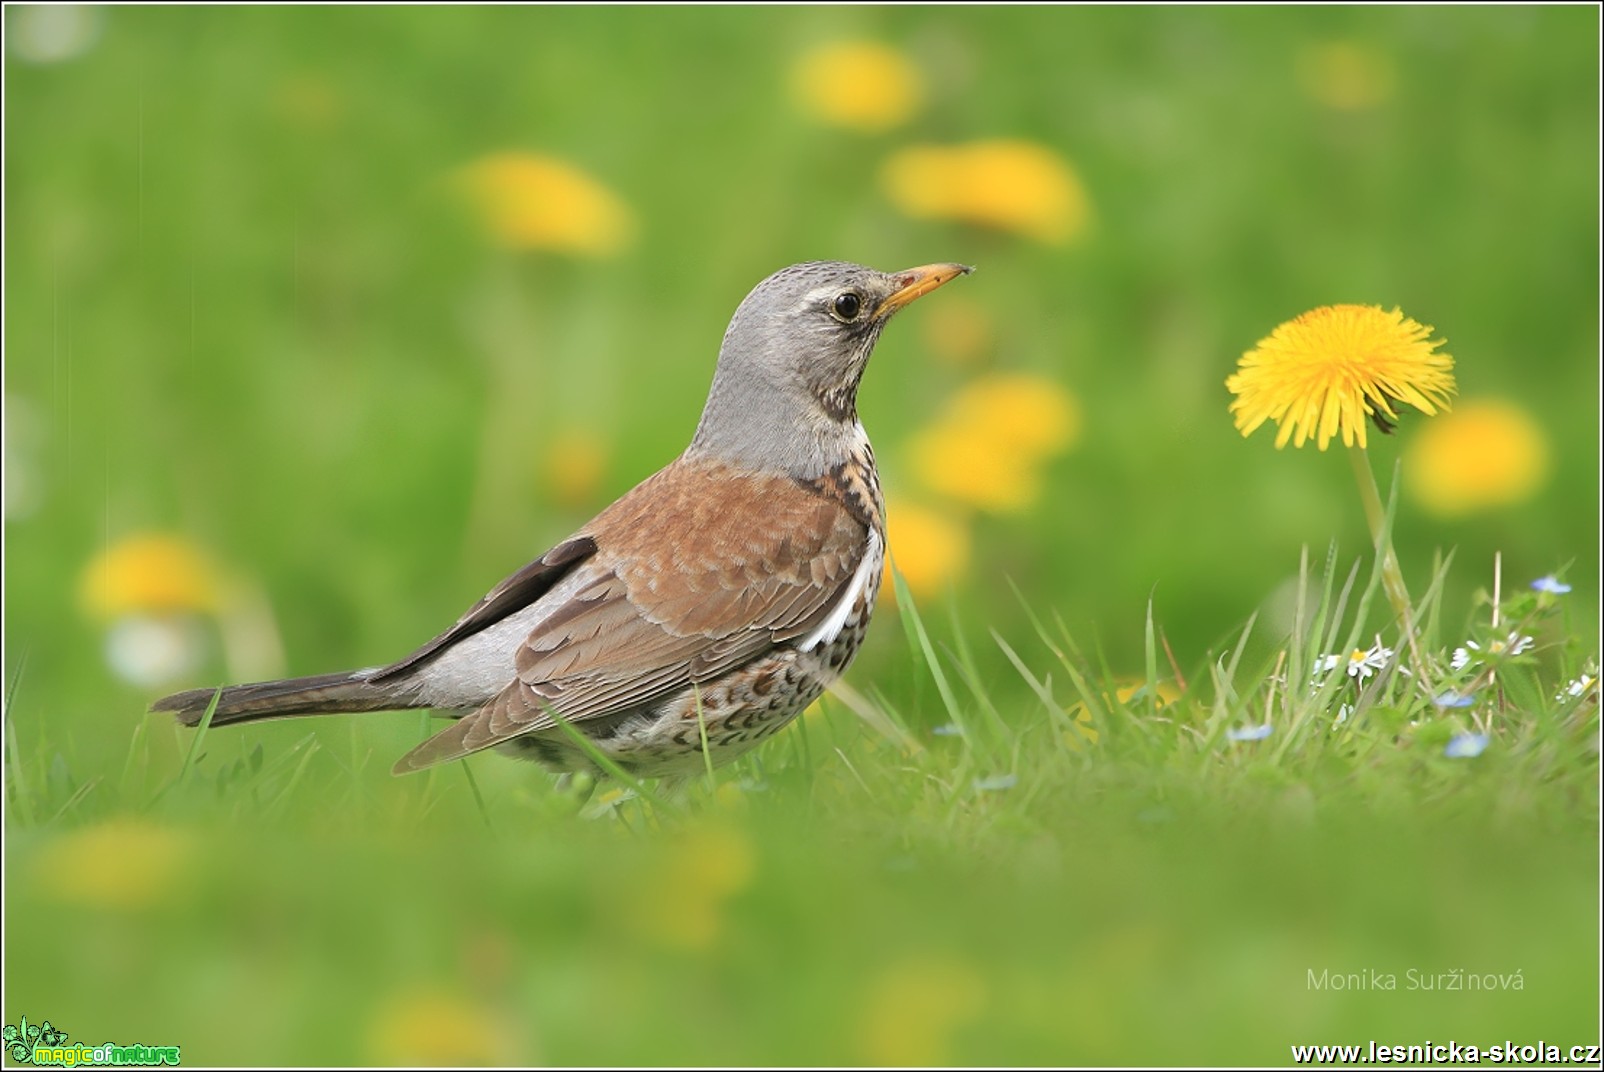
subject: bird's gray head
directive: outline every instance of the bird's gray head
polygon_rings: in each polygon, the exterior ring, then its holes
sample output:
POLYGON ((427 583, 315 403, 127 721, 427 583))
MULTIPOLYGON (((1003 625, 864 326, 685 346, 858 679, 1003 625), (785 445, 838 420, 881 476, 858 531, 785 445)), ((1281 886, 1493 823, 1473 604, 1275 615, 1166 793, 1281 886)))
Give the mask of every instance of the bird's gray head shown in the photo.
POLYGON ((936 264, 890 273, 847 262, 808 262, 781 269, 756 286, 736 310, 725 335, 708 400, 688 454, 714 457, 805 478, 816 476, 844 459, 846 447, 861 435, 856 412, 857 388, 878 336, 891 315, 911 301, 972 269, 958 264, 936 264))

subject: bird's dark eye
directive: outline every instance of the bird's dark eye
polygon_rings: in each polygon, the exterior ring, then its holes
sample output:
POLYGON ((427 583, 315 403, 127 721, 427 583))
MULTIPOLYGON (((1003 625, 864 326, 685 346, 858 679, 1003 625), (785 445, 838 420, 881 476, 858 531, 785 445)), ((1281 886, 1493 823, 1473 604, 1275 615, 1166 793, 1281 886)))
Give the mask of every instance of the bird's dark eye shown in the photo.
POLYGON ((834 315, 842 321, 851 321, 858 315, 862 304, 859 295, 850 291, 839 294, 833 301, 832 308, 834 315))

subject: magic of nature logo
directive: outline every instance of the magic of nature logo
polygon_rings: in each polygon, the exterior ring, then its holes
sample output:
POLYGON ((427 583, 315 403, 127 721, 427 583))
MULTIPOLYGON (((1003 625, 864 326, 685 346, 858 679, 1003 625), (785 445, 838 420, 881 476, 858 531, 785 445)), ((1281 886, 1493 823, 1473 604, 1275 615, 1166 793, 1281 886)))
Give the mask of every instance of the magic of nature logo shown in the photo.
POLYGON ((69 1042, 67 1033, 52 1026, 49 1019, 33 1025, 23 1016, 16 1025, 6 1024, 3 1029, 3 1041, 6 1055, 17 1063, 44 1066, 148 1066, 180 1064, 180 1047, 176 1045, 155 1046, 140 1044, 120 1044, 107 1042, 97 1046, 69 1042))

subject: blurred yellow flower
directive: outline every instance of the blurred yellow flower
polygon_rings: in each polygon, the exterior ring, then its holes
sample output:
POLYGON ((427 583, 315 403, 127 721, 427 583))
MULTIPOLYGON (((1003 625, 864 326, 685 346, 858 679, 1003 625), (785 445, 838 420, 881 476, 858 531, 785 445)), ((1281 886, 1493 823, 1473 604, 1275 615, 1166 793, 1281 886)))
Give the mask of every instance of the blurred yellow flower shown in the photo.
MULTIPOLYGON (((1159 680, 1154 690, 1157 696, 1160 709, 1180 698, 1182 691, 1173 683, 1166 680, 1159 680)), ((1116 688, 1115 695, 1120 703, 1125 703, 1147 688, 1145 680, 1127 683, 1116 688)))
POLYGON ((910 444, 914 473, 926 487, 968 505, 999 513, 1024 511, 1039 498, 1041 487, 1040 467, 1043 461, 1076 443, 1082 423, 1075 397, 1053 380, 1028 374, 999 374, 977 379, 959 391, 932 423, 914 437, 910 444))
POLYGON ((728 901, 750 885, 756 870, 756 854, 747 836, 735 830, 714 825, 689 831, 665 845, 655 873, 642 877, 640 884, 620 893, 628 899, 618 916, 636 930, 638 936, 668 949, 687 952, 705 951, 713 946, 723 930, 728 901), (651 897, 637 897, 639 889, 650 889, 651 897))
MULTIPOLYGON (((1062 711, 1073 719, 1068 730, 1063 735, 1063 742, 1072 751, 1080 751, 1087 745, 1095 745, 1103 737, 1084 700, 1077 700, 1062 711)), ((1181 690, 1167 680, 1161 680, 1156 691, 1160 708, 1165 708, 1181 698, 1181 690)), ((1135 682, 1115 688, 1115 698, 1122 703, 1128 703, 1132 696, 1147 688, 1147 682, 1135 682)))
POLYGON ((222 600, 222 586, 216 568, 199 549, 175 535, 151 534, 127 537, 103 549, 85 568, 80 579, 80 600, 86 611, 97 618, 110 619, 133 613, 158 613, 182 611, 209 612, 217 610, 222 600))
POLYGON ((1396 81, 1394 65, 1388 56, 1366 45, 1351 41, 1330 41, 1304 47, 1297 57, 1297 73, 1303 88, 1319 104, 1340 111, 1358 111, 1375 107, 1391 97, 1396 81))
POLYGON ((954 428, 980 430, 1027 457, 1038 458, 1062 452, 1078 441, 1081 428, 1079 409, 1073 396, 1055 380, 1033 374, 1013 373, 992 375, 972 381, 957 393, 948 405, 943 421, 954 428))
POLYGON ((593 504, 607 470, 610 452, 607 442, 593 430, 570 427, 557 432, 544 448, 538 464, 541 482, 558 504, 570 509, 580 509, 593 504))
POLYGON ((1062 734, 1063 743, 1072 751, 1079 752, 1089 746, 1098 744, 1100 737, 1100 731, 1096 726, 1090 710, 1082 703, 1078 703, 1065 710, 1072 720, 1071 728, 1062 734))
POLYGON ((508 152, 487 156, 466 167, 460 174, 465 191, 480 213, 491 235, 503 245, 524 249, 540 249, 590 257, 606 257, 624 250, 633 239, 635 225, 632 211, 616 195, 588 175, 564 161, 531 153, 508 152))
POLYGON ((719 785, 715 792, 714 797, 717 804, 721 809, 738 811, 746 808, 749 802, 744 788, 739 783, 732 781, 726 781, 719 785))
MULTIPOLYGON (((887 505, 887 540, 892 561, 915 597, 921 598, 935 594, 966 571, 971 556, 971 537, 966 525, 946 515, 911 502, 896 500, 887 505)), ((880 591, 888 598, 894 598, 894 585, 885 584, 880 591)))
POLYGON ((1428 510, 1446 518, 1522 502, 1536 493, 1549 476, 1551 455, 1547 436, 1537 421, 1522 407, 1504 400, 1485 399, 1462 403, 1451 413, 1421 430, 1403 455, 1404 487, 1428 510))
POLYGON ((806 114, 827 123, 869 133, 885 131, 906 121, 919 106, 923 93, 922 81, 911 61, 889 46, 869 41, 839 41, 816 47, 799 58, 792 70, 792 87, 796 102, 806 114))
POLYGON ((195 848, 189 834, 135 818, 117 818, 68 833, 45 847, 35 861, 35 876, 46 893, 64 901, 101 908, 140 909, 160 903, 187 886, 195 848))
POLYGON ((997 139, 950 146, 922 145, 902 149, 888 160, 881 172, 882 183, 891 201, 903 212, 917 219, 953 219, 1011 231, 1048 244, 1061 245, 1076 237, 1084 228, 1089 210, 1082 184, 1067 161, 1046 147, 1029 141, 997 139))
POLYGON ((1238 370, 1225 383, 1235 397, 1230 406, 1237 428, 1245 437, 1271 418, 1280 425, 1275 445, 1282 449, 1290 438, 1299 448, 1312 436, 1323 451, 1339 429, 1345 445, 1367 446, 1366 418, 1376 413, 1390 422, 1397 418, 1392 401, 1407 402, 1429 415, 1446 408, 1455 388, 1452 356, 1436 351, 1442 340, 1428 341, 1433 329, 1403 316, 1398 308, 1387 314, 1378 306, 1340 305, 1317 308, 1281 325, 1240 358, 1238 370))
POLYGON ((873 1066, 942 1066, 956 1063, 952 1048, 955 1032, 979 1016, 986 1006, 987 990, 984 980, 968 965, 947 958, 924 956, 896 962, 872 981, 861 1004, 862 1014, 858 1032, 861 1063, 873 1066))
POLYGON ((518 1063, 504 1024, 488 1014, 479 1004, 439 988, 418 988, 391 995, 382 1001, 368 1024, 367 1039, 369 1055, 373 1064, 400 1067, 499 1065, 518 1063))
POLYGON ((1025 510, 1040 497, 1041 484, 1038 468, 1030 458, 1010 449, 999 438, 970 431, 958 436, 932 427, 914 438, 912 445, 915 475, 930 489, 974 507, 997 513, 1016 513, 1025 510))
MULTIPOLYGON (((1073 751, 1080 751, 1087 745, 1095 745, 1100 739, 1100 733, 1090 711, 1084 701, 1076 701, 1064 710, 1074 720, 1071 729, 1063 735, 1064 743, 1073 751)), ((1170 681, 1159 681, 1155 690, 1158 700, 1158 707, 1163 708, 1179 698, 1182 692, 1170 681)), ((1127 703, 1147 686, 1144 681, 1117 686, 1114 697, 1121 703, 1127 703)))

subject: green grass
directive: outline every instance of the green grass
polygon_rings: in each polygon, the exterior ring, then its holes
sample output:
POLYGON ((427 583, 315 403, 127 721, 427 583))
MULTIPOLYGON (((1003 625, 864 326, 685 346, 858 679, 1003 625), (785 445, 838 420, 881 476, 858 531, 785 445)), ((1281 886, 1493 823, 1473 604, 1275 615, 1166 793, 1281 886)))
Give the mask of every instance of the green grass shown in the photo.
MULTIPOLYGON (((57 757, 8 755, 12 805, 8 970, 32 1017, 94 1022, 107 1037, 180 1042, 192 1060, 366 1061, 408 1046, 439 1058, 598 1063, 1116 1062, 1285 1063, 1298 1042, 1587 1040, 1596 1020, 1598 691, 1560 699, 1530 654, 1507 658, 1471 708, 1441 709, 1396 657, 1368 680, 1306 672, 1319 653, 1353 647, 1380 589, 1333 558, 1301 584, 1299 624, 1267 666, 1245 666, 1243 640, 1186 670, 1180 693, 1150 628, 1148 675, 1133 693, 1085 657, 1059 621, 1010 639, 934 629, 899 587, 910 652, 933 697, 879 708, 897 729, 887 737, 832 703, 750 757, 673 795, 608 786, 580 812, 588 786, 556 790, 526 767, 490 756, 402 781, 387 777, 381 716, 353 721, 350 755, 338 729, 176 732, 162 721, 141 726, 122 776, 85 781, 57 757), (472 1039, 430 1034, 375 1038, 393 1003, 415 1001, 450 1024, 455 1000, 473 1009, 472 1039), (1519 978, 1522 986, 1450 997, 1409 982, 1460 973, 1519 978), (1393 976, 1398 991, 1320 989, 1317 977, 1393 976), (127 817, 116 851, 88 857, 84 831, 127 817), (1448 741, 1479 726, 1491 739, 1481 756, 1449 757, 1448 741), (989 680, 974 644, 1006 652, 1017 678, 989 680), (1262 740, 1232 740, 1229 730, 1269 723, 1262 740), (153 889, 130 874, 159 867, 153 889)), ((1503 607, 1508 628, 1536 631, 1562 613, 1563 597, 1520 594, 1503 607)), ((1426 630, 1419 647, 1438 687, 1488 671, 1448 669, 1453 636, 1426 630)))
MULTIPOLYGON (((1598 1035, 1598 695, 1555 697, 1599 655, 1597 10, 1574 8, 1210 9, 107 9, 93 49, 65 64, 6 63, 5 1024, 53 1022, 74 1040, 180 1044, 189 1063, 535 1062, 558 1063, 1287 1063, 1294 1042, 1594 1042, 1598 1035), (783 263, 839 256, 888 268, 951 259, 980 269, 901 316, 878 347, 861 402, 889 490, 918 499, 910 445, 959 388, 987 372, 1033 371, 1076 395, 1085 427, 1024 511, 970 518, 974 557, 944 595, 884 605, 842 694, 750 756, 673 794, 656 785, 564 785, 496 755, 397 780, 389 765, 429 731, 427 715, 378 715, 191 731, 142 712, 156 694, 242 675, 240 649, 275 671, 311 673, 393 659, 684 447, 728 316, 749 286, 783 263), (1539 418, 1551 464, 1523 502, 1461 517, 1436 516, 1401 486, 1388 523, 1416 607, 1413 651, 1382 588, 1345 460, 1236 435, 1223 383, 1239 354, 1289 316, 1346 300, 1397 306, 1447 337, 1463 397, 1513 401, 1539 418), (182 681, 132 685, 106 662, 107 625, 81 606, 82 572, 98 550, 142 530, 178 533, 221 563, 247 612, 182 681), (1068 247, 899 215, 878 186, 880 164, 902 145, 1007 136, 1042 143, 1077 169, 1094 225, 1068 247), (598 263, 490 248, 449 193, 456 168, 508 148, 571 159, 620 194, 641 222, 631 249, 598 263), (926 76, 926 107, 903 129, 866 137, 815 125, 792 107, 786 73, 802 48, 849 33, 898 47, 926 76), (1324 107, 1304 84, 1311 55, 1334 41, 1381 59, 1391 85, 1368 111, 1324 107), (936 360, 936 302, 967 303, 990 327, 971 365, 936 360), (541 465, 575 428, 594 434, 604 457, 593 486, 564 495, 541 465), (1533 650, 1457 674, 1451 651, 1518 631, 1533 650), (1520 975, 1521 989, 1410 990, 1408 973, 1520 975), (1374 643, 1400 653, 1363 682, 1316 665, 1374 643), (1399 989, 1312 987, 1314 977, 1376 972, 1399 989), (1558 570, 1574 592, 1542 597, 1527 583, 1558 570), (1478 757, 1445 754, 1467 732, 1489 737, 1478 757), (1431 697, 1475 686, 1473 707, 1437 707, 1431 697)), ((1385 474, 1429 424, 1409 416, 1370 451, 1385 474)))

